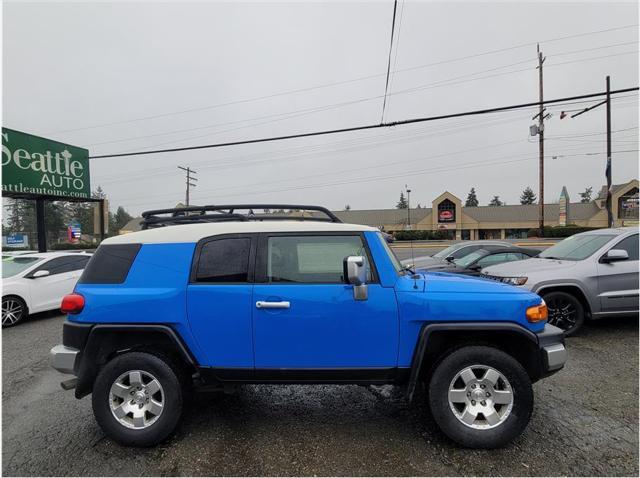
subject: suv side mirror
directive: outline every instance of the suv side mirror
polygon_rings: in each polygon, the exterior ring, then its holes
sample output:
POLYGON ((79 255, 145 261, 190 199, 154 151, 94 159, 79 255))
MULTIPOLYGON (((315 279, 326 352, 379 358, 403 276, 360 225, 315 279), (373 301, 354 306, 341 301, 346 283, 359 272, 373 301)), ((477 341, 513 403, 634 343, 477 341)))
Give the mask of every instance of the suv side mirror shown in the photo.
POLYGON ((629 258, 628 254, 626 250, 618 249, 611 249, 602 257, 601 261, 605 263, 609 263, 614 262, 626 260, 629 258))
POLYGON ((37 271, 31 275, 31 278, 36 278, 49 276, 50 274, 51 273, 47 270, 39 270, 37 271))
POLYGON ((344 275, 346 282, 354 285, 354 300, 366 300, 368 297, 368 292, 366 282, 366 271, 365 258, 362 256, 350 256, 345 258, 343 263, 344 275))

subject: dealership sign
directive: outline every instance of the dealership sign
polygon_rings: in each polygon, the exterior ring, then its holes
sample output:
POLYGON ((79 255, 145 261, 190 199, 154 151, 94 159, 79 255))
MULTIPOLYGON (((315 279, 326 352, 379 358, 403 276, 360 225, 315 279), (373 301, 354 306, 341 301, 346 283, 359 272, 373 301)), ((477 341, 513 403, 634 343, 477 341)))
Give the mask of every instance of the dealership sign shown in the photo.
POLYGON ((3 194, 9 195, 53 196, 87 198, 91 197, 88 155, 88 150, 5 128, 2 128, 2 188, 3 194))

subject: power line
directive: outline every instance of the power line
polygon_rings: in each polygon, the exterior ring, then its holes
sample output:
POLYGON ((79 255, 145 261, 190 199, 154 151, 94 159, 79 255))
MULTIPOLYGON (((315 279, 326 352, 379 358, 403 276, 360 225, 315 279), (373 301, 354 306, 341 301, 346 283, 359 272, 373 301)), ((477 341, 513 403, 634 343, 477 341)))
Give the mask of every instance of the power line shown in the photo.
POLYGON ((393 49, 393 44, 395 28, 395 22, 397 6, 397 0, 394 0, 393 12, 391 30, 391 34, 389 51, 388 58, 388 64, 386 78, 385 89, 382 108, 381 121, 379 122, 384 123, 384 116, 386 105, 387 94, 388 90, 390 73, 391 67, 391 60, 393 49))
MULTIPOLYGON (((334 82, 309 87, 301 88, 233 101, 157 114, 135 118, 104 123, 89 126, 53 131, 45 134, 56 134, 88 130, 161 118, 171 116, 213 109, 268 99, 293 94, 306 92, 361 81, 382 77, 386 73, 380 73, 334 82)), ((539 43, 550 43, 569 39, 638 27, 638 23, 606 29, 586 32, 539 41, 530 42, 468 55, 410 67, 394 71, 394 73, 401 73, 470 59, 503 52, 535 45, 539 43)))
MULTIPOLYGON (((465 116, 471 116, 518 109, 544 104, 552 104, 566 101, 604 96, 606 92, 595 93, 535 102, 526 103, 464 112, 425 117, 385 123, 335 129, 279 136, 204 145, 149 151, 137 151, 126 153, 120 153, 107 155, 91 156, 90 159, 143 155, 215 148, 276 141, 341 133, 363 130, 375 129, 396 126, 439 120, 465 116)), ((618 94, 633 91, 638 91, 638 87, 615 90, 610 94, 618 94)))
MULTIPOLYGON (((291 111, 284 113, 278 113, 240 120, 184 129, 105 141, 83 145, 86 147, 125 142, 207 129, 265 119, 269 120, 228 129, 211 132, 201 135, 167 141, 140 148, 146 149, 203 138, 254 127, 326 111, 382 98, 382 94, 333 104, 291 111)), ((484 73, 490 72, 532 61, 528 59, 504 65, 457 76, 394 92, 388 93, 386 97, 443 87, 452 86, 464 83, 493 78, 532 70, 533 67, 520 69, 474 78, 458 81, 454 81, 484 73)), ((636 52, 626 52, 616 55, 612 55, 586 58, 575 61, 571 61, 554 64, 548 66, 558 66, 577 62, 581 62, 628 54, 636 52)))

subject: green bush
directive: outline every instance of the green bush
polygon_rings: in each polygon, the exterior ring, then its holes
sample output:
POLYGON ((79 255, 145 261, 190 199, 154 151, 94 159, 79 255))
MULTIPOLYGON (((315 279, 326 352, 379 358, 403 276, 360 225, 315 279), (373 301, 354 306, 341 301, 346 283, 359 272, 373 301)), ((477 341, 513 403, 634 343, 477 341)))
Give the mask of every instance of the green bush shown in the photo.
MULTIPOLYGON (((568 225, 566 226, 557 226, 553 227, 549 226, 545 226, 543 230, 543 237, 548 238, 564 238, 569 237, 575 234, 592 230, 599 228, 591 227, 586 227, 574 225, 568 225)), ((538 228, 530 229, 527 234, 527 237, 540 237, 538 228)))
POLYGON ((396 240, 402 241, 417 240, 441 240, 447 238, 447 232, 445 231, 414 230, 406 231, 396 231, 392 232, 392 234, 396 240))

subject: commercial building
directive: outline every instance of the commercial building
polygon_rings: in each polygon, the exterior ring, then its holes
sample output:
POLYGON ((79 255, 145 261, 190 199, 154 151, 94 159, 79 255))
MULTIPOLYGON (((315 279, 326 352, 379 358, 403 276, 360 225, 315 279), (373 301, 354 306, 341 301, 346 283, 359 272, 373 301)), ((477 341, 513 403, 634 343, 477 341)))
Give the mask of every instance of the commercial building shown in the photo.
MULTIPOLYGON (((338 211, 334 213, 345 222, 375 226, 388 232, 404 230, 418 230, 441 231, 452 239, 498 239, 526 237, 528 231, 539 227, 539 209, 537 204, 519 205, 464 207, 461 199, 446 190, 433 200, 430 208, 359 210, 338 211)), ((589 202, 570 202, 568 193, 564 187, 557 203, 544 204, 544 221, 546 226, 573 225, 589 227, 607 227, 606 196, 606 187, 602 187, 595 199, 589 202)), ((612 209, 615 226, 638 226, 638 180, 634 179, 626 183, 612 186, 612 209)))
MULTIPOLYGON (((452 239, 485 239, 518 238, 526 237, 528 231, 538 227, 538 205, 516 205, 465 207, 457 196, 445 191, 432 201, 432 208, 357 210, 333 211, 344 222, 373 226, 389 232, 404 230, 418 230, 441 231, 452 239)), ((585 203, 571 203, 564 187, 558 203, 545 204, 545 226, 555 226, 572 224, 589 227, 607 227, 607 215, 605 207, 606 187, 602 187, 595 200, 585 203)), ((612 207, 615 225, 638 225, 638 180, 632 180, 627 183, 612 186, 612 207)), ((141 217, 130 220, 120 231, 121 234, 140 230, 141 217)), ((291 212, 292 217, 302 213, 291 212)))

